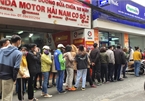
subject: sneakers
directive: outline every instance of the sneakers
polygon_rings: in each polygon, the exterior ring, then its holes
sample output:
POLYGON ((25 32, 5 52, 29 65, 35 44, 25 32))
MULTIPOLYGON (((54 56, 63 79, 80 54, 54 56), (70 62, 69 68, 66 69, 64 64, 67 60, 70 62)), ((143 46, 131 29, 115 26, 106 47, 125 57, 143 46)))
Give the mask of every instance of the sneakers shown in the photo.
POLYGON ((91 85, 92 88, 96 88, 96 85, 92 84, 94 85, 91 85))
POLYGON ((82 91, 86 90, 84 89, 86 88, 81 88, 82 91))
POLYGON ((77 89, 74 87, 70 88, 68 88, 68 91, 75 91, 77 89))
POLYGON ((30 100, 28 101, 38 101, 38 99, 36 98, 34 98, 30 100))
POLYGON ((101 86, 103 84, 99 82, 98 81, 97 86, 101 86))
POLYGON ((63 92, 59 92, 59 94, 65 94, 67 92, 65 91, 61 91, 63 92))
POLYGON ((53 95, 45 94, 44 97, 49 98, 53 97, 51 96, 53 95))

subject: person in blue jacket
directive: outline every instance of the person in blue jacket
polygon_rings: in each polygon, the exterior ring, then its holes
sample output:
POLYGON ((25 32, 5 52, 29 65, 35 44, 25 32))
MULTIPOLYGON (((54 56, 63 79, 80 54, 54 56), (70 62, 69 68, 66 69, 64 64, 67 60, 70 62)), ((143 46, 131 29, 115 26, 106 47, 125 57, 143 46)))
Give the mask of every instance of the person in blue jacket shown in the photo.
POLYGON ((57 48, 59 49, 55 50, 54 54, 55 68, 57 71, 57 79, 56 83, 58 92, 61 93, 66 93, 63 89, 63 82, 65 67, 65 57, 63 57, 63 54, 62 54, 64 50, 64 48, 65 48, 63 44, 58 44, 57 48))

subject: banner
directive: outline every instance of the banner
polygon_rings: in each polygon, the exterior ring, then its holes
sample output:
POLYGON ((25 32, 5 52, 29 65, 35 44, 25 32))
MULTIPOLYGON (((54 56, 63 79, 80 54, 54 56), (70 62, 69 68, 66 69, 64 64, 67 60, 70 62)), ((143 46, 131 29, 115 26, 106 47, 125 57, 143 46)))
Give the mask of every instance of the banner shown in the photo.
POLYGON ((78 5, 66 2, 59 0, 0 0, 0 17, 3 17, 15 19, 26 20, 30 21, 41 22, 45 23, 63 25, 77 27, 86 28, 90 28, 91 26, 91 9, 87 7, 85 7, 78 5))

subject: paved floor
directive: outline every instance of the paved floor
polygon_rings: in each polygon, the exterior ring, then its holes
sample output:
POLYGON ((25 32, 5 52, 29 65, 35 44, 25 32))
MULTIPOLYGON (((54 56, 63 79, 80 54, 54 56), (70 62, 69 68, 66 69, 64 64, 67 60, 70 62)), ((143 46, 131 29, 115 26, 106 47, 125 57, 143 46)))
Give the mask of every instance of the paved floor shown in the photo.
MULTIPOLYGON (((51 98, 44 98, 39 95, 41 95, 41 91, 37 91, 35 94, 35 98, 36 96, 39 100, 40 101, 145 101, 145 92, 143 88, 143 86, 145 79, 145 75, 144 75, 140 77, 134 77, 134 75, 127 74, 128 78, 123 81, 116 82, 112 83, 104 84, 95 88, 91 88, 87 87, 85 91, 77 90, 79 91, 68 92, 65 94, 58 94, 55 87, 48 89, 49 93, 53 95, 53 97, 51 98)), ((15 95, 13 99, 13 101, 18 101, 17 99, 17 95, 15 95)), ((27 99, 27 94, 25 94, 25 101, 29 101, 27 99)))

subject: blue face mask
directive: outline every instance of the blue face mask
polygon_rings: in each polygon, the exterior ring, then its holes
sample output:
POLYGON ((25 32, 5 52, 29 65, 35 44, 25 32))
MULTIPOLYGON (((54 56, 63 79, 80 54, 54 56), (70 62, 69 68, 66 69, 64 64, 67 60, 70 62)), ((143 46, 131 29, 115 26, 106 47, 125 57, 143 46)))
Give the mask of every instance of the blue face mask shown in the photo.
POLYGON ((49 55, 49 51, 48 50, 44 50, 44 54, 49 55))

